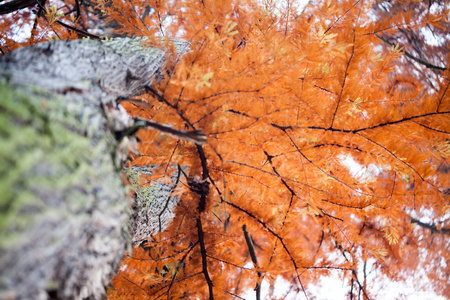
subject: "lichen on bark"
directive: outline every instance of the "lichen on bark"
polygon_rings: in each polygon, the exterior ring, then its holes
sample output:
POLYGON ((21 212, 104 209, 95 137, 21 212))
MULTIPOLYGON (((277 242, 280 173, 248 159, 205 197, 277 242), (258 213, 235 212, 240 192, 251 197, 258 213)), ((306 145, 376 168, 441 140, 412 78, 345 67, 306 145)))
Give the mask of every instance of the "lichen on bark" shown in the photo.
POLYGON ((139 245, 148 241, 149 237, 165 230, 170 224, 175 215, 175 210, 178 204, 179 197, 177 192, 181 189, 181 185, 180 181, 182 173, 179 169, 172 175, 170 181, 164 180, 164 178, 158 179, 151 179, 152 171, 158 166, 155 165, 151 166, 135 166, 125 169, 126 174, 131 183, 135 193, 132 210, 131 226, 132 228, 132 240, 134 244, 139 245))
MULTIPOLYGON (((162 75, 166 57, 164 50, 149 48, 142 44, 144 38, 110 41, 70 41, 45 43, 21 49, 0 57, 0 236, 0 298, 25 299, 100 299, 105 297, 105 289, 120 263, 131 240, 129 225, 130 200, 126 197, 119 166, 127 156, 120 144, 127 140, 132 146, 134 137, 122 138, 119 133, 134 125, 134 121, 118 104, 121 100, 140 94, 156 78, 162 75)), ((179 52, 186 43, 179 41, 175 47, 179 52)))
POLYGON ((0 243, 1 288, 5 296, 9 295, 22 299, 46 299, 53 293, 57 293, 58 297, 83 299, 91 295, 98 299, 104 294, 103 287, 115 272, 129 238, 127 227, 128 209, 122 182, 113 161, 116 142, 112 133, 106 130, 99 111, 83 109, 83 116, 71 113, 78 107, 68 108, 60 97, 45 92, 29 94, 2 83, 0 87, 2 96, 0 103, 1 124, 0 135, 2 139, 0 173, 1 208, 0 243), (93 141, 91 132, 104 132, 93 141), (79 117, 90 120, 83 127, 79 117))

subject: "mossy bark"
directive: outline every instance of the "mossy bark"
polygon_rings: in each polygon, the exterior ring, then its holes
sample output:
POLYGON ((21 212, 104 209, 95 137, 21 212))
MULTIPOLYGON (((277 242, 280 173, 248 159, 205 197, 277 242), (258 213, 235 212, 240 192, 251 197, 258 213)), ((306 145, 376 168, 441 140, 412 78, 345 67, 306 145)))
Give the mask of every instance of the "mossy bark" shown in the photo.
POLYGON ((89 116, 90 121, 83 124, 74 112, 82 107, 73 107, 69 110, 62 98, 46 93, 23 91, 1 83, 0 117, 1 121, 0 136, 1 140, 0 187, 0 265, 2 296, 25 299, 46 299, 53 295, 63 298, 102 298, 103 287, 113 275, 124 253, 129 234, 126 228, 128 219, 127 206, 123 185, 113 159, 117 143, 112 133, 105 128, 100 111, 92 110, 89 116), (104 133, 93 141, 88 131, 104 133))
MULTIPOLYGON (((0 58, 0 288, 0 299, 100 299, 105 297, 105 288, 116 271, 131 240, 129 225, 130 200, 126 198, 119 168, 128 154, 121 151, 121 143, 133 143, 133 137, 117 139, 120 134, 134 123, 118 104, 119 100, 139 94, 159 75, 165 60, 164 50, 142 46, 142 38, 103 42, 90 40, 46 43, 13 52, 0 58)), ((182 41, 177 46, 179 51, 182 41)))

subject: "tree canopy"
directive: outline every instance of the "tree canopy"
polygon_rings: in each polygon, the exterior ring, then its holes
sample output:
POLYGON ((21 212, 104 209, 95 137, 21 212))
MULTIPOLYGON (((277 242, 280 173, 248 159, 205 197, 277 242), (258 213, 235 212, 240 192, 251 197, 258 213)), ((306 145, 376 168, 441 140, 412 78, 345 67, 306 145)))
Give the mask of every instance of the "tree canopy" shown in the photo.
POLYGON ((114 22, 117 35, 146 36, 153 46, 172 47, 170 40, 159 37, 180 38, 189 41, 190 51, 178 60, 170 59, 164 76, 141 96, 125 99, 122 103, 130 115, 168 124, 179 130, 201 130, 207 137, 206 143, 194 143, 153 130, 138 131, 140 155, 132 156, 130 167, 156 166, 140 179, 143 186, 155 179, 172 181, 175 173, 177 187, 171 194, 179 198, 174 218, 166 230, 148 235, 125 257, 108 293, 110 299, 148 298, 155 299, 199 298, 220 299, 242 298, 249 289, 260 299, 262 282, 268 282, 274 293, 275 281, 280 277, 289 282, 285 297, 313 299, 307 287, 334 273, 346 281, 349 299, 377 299, 374 287, 381 276, 397 281, 426 276, 427 289, 449 298, 450 250, 450 106, 449 5, 447 1, 371 1, 367 0, 309 1, 305 7, 293 1, 179 0, 168 1, 116 0, 94 2, 84 11, 79 10, 79 0, 39 5, 42 16, 30 19, 30 10, 19 11, 20 19, 8 15, 1 19, 2 37, 0 47, 4 53, 23 45, 37 43, 47 38, 70 39, 89 35, 89 11, 96 12, 94 23, 114 22), (37 23, 32 35, 18 43, 11 32, 14 24, 37 23))

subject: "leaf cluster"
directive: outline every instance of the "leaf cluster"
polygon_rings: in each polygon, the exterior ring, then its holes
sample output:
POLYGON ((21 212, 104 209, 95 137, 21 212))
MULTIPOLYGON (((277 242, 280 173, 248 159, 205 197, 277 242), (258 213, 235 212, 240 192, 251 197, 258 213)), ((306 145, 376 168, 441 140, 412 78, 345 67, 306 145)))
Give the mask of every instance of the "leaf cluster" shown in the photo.
MULTIPOLYGON (((208 137, 207 144, 200 146, 177 140, 155 131, 139 132, 141 156, 134 158, 133 165, 160 165, 159 176, 169 178, 171 165, 183 166, 188 172, 180 179, 184 188, 175 219, 166 231, 151 237, 124 260, 121 271, 114 280, 110 298, 135 296, 155 298, 207 297, 212 298, 240 298, 249 287, 258 291, 263 280, 272 285, 279 276, 289 281, 292 286, 288 293, 308 295, 307 285, 336 271, 347 279, 350 291, 371 299, 366 273, 361 274, 360 267, 369 264, 395 279, 404 278, 421 263, 413 259, 429 243, 439 240, 440 250, 427 250, 423 257, 448 258, 447 232, 436 238, 426 226, 411 227, 413 218, 429 216, 443 227, 448 226, 449 190, 450 183, 448 145, 450 129, 450 109, 448 57, 442 70, 432 70, 414 61, 405 61, 406 50, 397 43, 391 46, 377 36, 442 24, 446 10, 429 11, 418 23, 410 16, 422 13, 421 8, 414 5, 392 17, 377 15, 383 22, 375 22, 372 17, 376 3, 359 1, 318 1, 302 11, 288 4, 279 6, 274 2, 194 1, 152 2, 113 2, 114 9, 107 10, 110 17, 123 25, 119 33, 175 36, 189 40, 192 49, 150 93, 139 99, 149 104, 144 107, 131 103, 125 107, 131 114, 170 124, 179 129, 202 130, 208 137), (407 71, 414 67, 433 78, 433 91, 424 78, 407 71), (195 183, 209 182, 208 188, 193 189, 195 183), (252 237, 249 244, 245 232, 252 237)), ((449 290, 443 287, 448 269, 436 262, 427 274, 438 292, 448 295, 449 290)))

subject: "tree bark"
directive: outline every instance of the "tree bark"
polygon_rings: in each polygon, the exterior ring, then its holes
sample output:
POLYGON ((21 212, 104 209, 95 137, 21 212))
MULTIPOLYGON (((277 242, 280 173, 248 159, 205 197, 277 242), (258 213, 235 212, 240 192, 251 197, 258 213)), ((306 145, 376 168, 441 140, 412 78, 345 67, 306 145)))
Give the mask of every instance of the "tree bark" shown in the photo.
MULTIPOLYGON (((135 143, 134 138, 120 136, 135 123, 118 104, 122 100, 139 94, 157 78, 161 77, 166 55, 164 50, 142 46, 143 38, 108 41, 81 40, 45 43, 15 51, 0 57, 0 236, 0 299, 105 299, 105 288, 117 270, 131 240, 129 224, 130 200, 126 198, 120 171, 127 154, 125 150, 135 143)), ((175 39, 174 44, 178 53, 183 53, 187 43, 175 39)))

